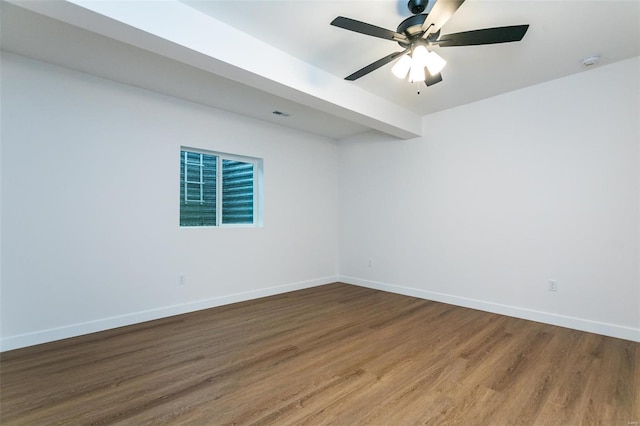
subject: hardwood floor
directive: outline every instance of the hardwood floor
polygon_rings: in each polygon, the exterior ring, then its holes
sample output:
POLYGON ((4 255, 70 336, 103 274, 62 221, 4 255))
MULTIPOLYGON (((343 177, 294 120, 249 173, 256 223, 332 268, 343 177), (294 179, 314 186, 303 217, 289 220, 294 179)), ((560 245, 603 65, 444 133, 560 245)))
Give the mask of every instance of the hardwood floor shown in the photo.
POLYGON ((4 425, 81 424, 273 424, 406 425, 421 424, 448 425, 628 425, 640 421, 640 344, 632 342, 348 285, 334 284, 188 314, 67 340, 3 353, 0 359, 0 422, 4 425))

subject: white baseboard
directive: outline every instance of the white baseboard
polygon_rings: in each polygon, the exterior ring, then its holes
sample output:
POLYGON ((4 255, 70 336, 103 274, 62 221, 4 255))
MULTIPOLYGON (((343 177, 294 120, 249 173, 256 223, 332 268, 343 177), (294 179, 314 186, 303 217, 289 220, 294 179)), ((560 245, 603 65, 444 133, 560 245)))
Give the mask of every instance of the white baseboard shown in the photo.
POLYGON ((640 329, 527 309, 480 300, 383 283, 346 276, 331 276, 322 278, 227 295, 118 316, 7 337, 0 340, 0 352, 78 336, 153 320, 215 307, 332 283, 337 281, 349 284, 470 308, 574 329, 633 341, 640 342, 640 329))
POLYGON ((489 312, 569 328, 637 342, 640 342, 640 329, 567 316, 507 305, 435 292, 414 288, 400 286, 345 276, 339 276, 339 281, 345 283, 405 295, 489 312))
POLYGON ((338 276, 331 276, 316 279, 227 295, 175 305, 142 311, 88 322, 80 323, 18 335, 6 337, 0 340, 0 352, 21 348, 101 331, 177 315, 244 301, 265 297, 337 282, 338 276))

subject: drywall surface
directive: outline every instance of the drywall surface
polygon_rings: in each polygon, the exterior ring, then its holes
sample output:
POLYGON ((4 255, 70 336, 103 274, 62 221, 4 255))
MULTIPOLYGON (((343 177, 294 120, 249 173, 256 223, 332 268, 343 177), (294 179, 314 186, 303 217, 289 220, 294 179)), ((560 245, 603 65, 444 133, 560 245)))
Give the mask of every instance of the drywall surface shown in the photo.
POLYGON ((1 239, 1 327, 2 351, 170 315, 335 281, 337 274, 337 147, 335 141, 265 123, 11 54, 2 53, 1 239), (264 159, 264 226, 239 228, 179 228, 179 158, 181 145, 260 158, 264 159), (185 276, 185 285, 179 285, 179 275, 185 276))
POLYGON ((406 141, 391 140, 381 136, 355 137, 340 145, 340 272, 342 281, 640 341, 639 221, 640 59, 634 58, 425 117, 422 138, 406 141), (550 279, 558 283, 556 292, 547 291, 550 279))

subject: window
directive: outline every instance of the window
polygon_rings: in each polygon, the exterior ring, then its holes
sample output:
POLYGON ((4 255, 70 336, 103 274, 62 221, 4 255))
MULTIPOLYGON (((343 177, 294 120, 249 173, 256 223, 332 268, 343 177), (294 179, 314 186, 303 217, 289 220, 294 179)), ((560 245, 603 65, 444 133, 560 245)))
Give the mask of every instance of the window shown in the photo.
POLYGON ((259 182, 261 175, 262 161, 258 159, 227 154, 202 151, 190 149, 182 149, 180 153, 180 226, 235 226, 258 225, 260 221, 259 199, 260 200, 259 182))

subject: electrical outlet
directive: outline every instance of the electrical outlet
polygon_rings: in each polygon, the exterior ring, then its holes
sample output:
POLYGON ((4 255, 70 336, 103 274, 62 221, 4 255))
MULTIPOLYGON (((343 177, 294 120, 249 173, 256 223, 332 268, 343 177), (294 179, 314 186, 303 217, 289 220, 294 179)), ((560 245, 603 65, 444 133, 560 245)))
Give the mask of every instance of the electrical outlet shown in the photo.
POLYGON ((178 281, 178 285, 185 285, 186 279, 185 274, 180 274, 179 277, 178 281))
POLYGON ((555 292, 559 291, 558 290, 558 285, 557 281, 553 280, 549 280, 548 291, 555 292))

